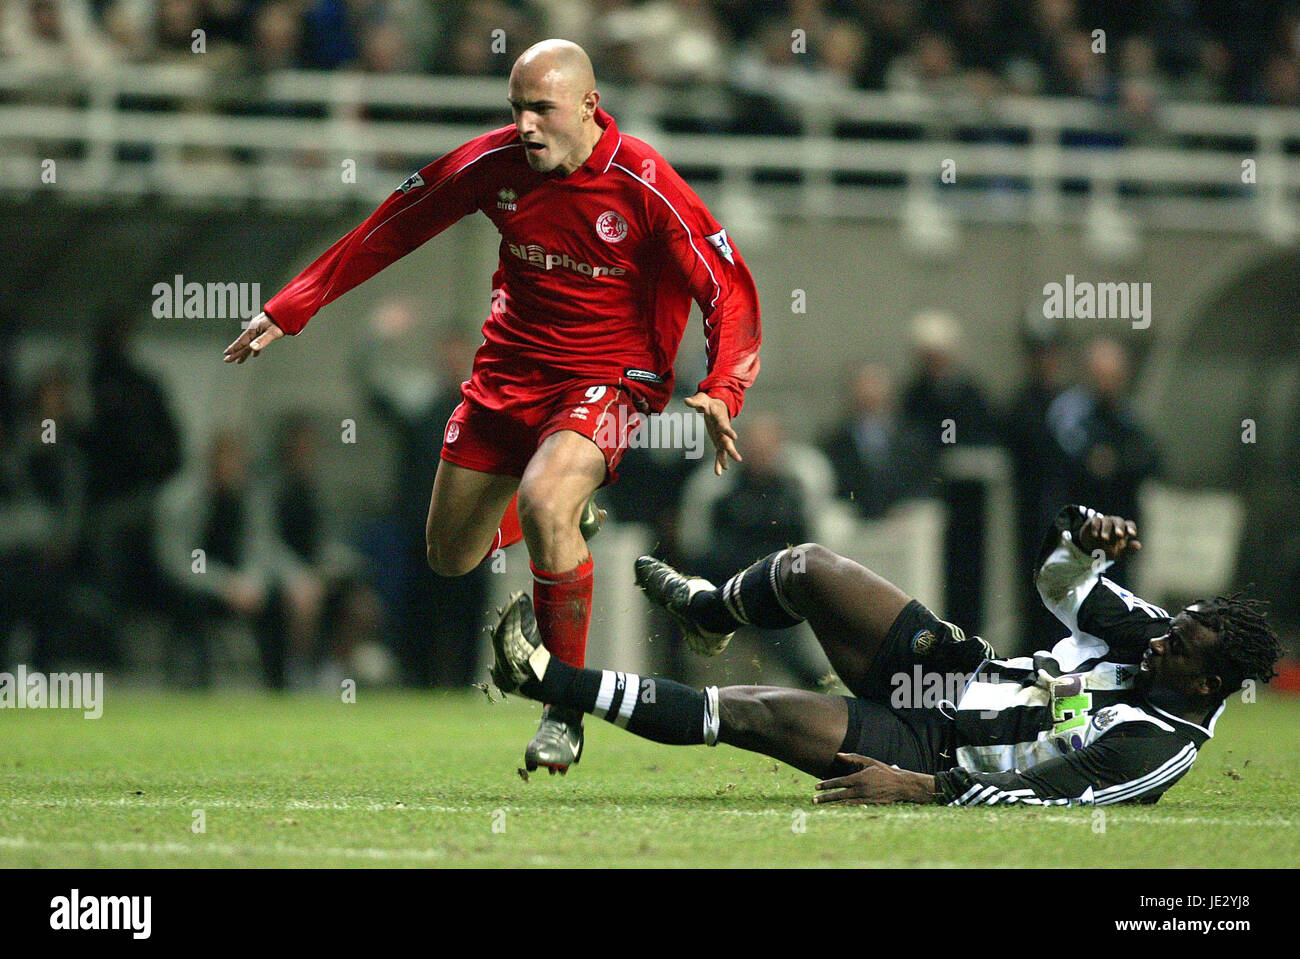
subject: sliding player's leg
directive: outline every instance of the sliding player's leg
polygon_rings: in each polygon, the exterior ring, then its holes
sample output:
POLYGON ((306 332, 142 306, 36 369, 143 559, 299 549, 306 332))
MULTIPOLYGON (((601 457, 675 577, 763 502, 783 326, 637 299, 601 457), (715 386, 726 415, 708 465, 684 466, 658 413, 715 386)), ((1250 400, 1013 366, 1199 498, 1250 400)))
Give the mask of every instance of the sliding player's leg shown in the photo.
POLYGON ((881 667, 881 649, 889 648, 891 661, 901 655, 938 655, 940 648, 965 640, 964 634, 945 623, 934 627, 925 641, 923 627, 914 630, 900 643, 894 634, 914 618, 900 616, 906 610, 926 613, 924 626, 939 622, 898 587, 864 567, 817 544, 806 544, 770 554, 715 588, 703 580, 690 580, 655 559, 643 556, 637 563, 637 579, 651 600, 671 611, 687 631, 718 638, 743 625, 775 629, 788 627, 807 619, 838 676, 856 696, 887 697, 889 687, 883 677, 895 669, 881 667))
POLYGON ((607 670, 581 669, 562 662, 542 645, 531 603, 521 592, 513 597, 493 635, 495 658, 492 674, 497 687, 573 711, 596 715, 647 739, 670 745, 714 745, 721 742, 776 758, 812 775, 826 776, 848 768, 837 764, 836 753, 857 747, 846 740, 850 725, 850 704, 844 698, 775 687, 737 687, 694 689, 672 680, 607 670))
POLYGON ((777 578, 793 606, 802 611, 838 674, 856 696, 877 700, 892 699, 899 677, 910 677, 913 666, 920 665, 925 672, 973 673, 994 654, 991 646, 979 637, 967 637, 958 626, 939 619, 930 610, 895 585, 865 567, 816 544, 807 544, 788 551, 782 562, 782 574, 777 578))
POLYGON ((898 588, 865 568, 813 543, 774 552, 731 577, 717 588, 701 579, 689 580, 662 562, 646 556, 636 561, 637 580, 652 601, 664 606, 681 622, 694 649, 701 650, 698 634, 723 639, 713 644, 720 650, 730 632, 744 625, 778 630, 808 620, 838 676, 857 694, 889 629, 910 598, 898 588))

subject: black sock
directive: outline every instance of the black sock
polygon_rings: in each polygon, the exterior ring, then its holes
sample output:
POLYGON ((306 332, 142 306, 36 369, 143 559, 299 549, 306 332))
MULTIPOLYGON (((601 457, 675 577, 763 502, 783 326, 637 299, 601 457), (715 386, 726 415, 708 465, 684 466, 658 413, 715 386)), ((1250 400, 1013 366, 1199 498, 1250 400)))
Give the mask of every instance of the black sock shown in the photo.
POLYGON ((542 680, 528 683, 523 691, 532 697, 565 709, 574 709, 593 714, 644 738, 670 745, 716 744, 718 729, 717 687, 701 691, 671 680, 606 670, 579 669, 551 657, 542 680))
POLYGON ((691 600, 689 608, 696 622, 710 632, 727 633, 747 625, 768 629, 788 628, 805 620, 783 595, 779 585, 780 564, 783 557, 790 550, 782 550, 771 554, 732 577, 716 590, 698 592, 691 600))

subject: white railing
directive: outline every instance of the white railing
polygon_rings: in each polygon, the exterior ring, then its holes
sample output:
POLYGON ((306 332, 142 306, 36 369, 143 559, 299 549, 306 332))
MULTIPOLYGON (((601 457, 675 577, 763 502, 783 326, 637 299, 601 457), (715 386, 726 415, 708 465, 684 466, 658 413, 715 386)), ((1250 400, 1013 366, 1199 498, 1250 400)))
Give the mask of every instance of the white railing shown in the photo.
MULTIPOLYGON (((1009 98, 985 103, 839 90, 819 91, 815 101, 783 102, 802 118, 803 134, 791 137, 665 133, 659 123, 686 110, 717 113, 716 100, 611 86, 604 99, 626 132, 646 136, 672 162, 734 193, 762 195, 778 212, 799 215, 904 215, 932 204, 949 204, 965 216, 1047 223, 1075 219, 1100 206, 1131 209, 1162 226, 1292 232, 1300 162, 1286 151, 1300 142, 1300 110, 1171 102, 1124 148, 1062 145, 1064 134, 1116 135, 1126 129, 1121 115, 1083 100, 1009 98), (881 133, 848 139, 833 132, 845 123, 907 129, 907 140, 881 133), (996 129, 1004 142, 964 143, 956 132, 996 129), (782 186, 760 181, 773 173, 788 177, 782 186), (957 182, 944 183, 945 160, 957 182), (875 177, 873 185, 841 181, 875 177), (1243 170, 1249 160, 1257 184, 1243 170)), ((509 122, 502 79, 369 76, 351 73, 283 72, 259 79, 223 78, 193 65, 120 67, 88 79, 46 75, 0 62, 0 189, 18 195, 54 188, 82 197, 162 195, 216 202, 240 198, 275 202, 378 201, 390 192, 401 174, 496 124, 509 122), (367 115, 391 111, 464 115, 465 122, 366 119, 367 115), (239 104, 316 113, 314 117, 240 115, 239 104), (42 182, 43 162, 53 159, 55 183, 42 182)))

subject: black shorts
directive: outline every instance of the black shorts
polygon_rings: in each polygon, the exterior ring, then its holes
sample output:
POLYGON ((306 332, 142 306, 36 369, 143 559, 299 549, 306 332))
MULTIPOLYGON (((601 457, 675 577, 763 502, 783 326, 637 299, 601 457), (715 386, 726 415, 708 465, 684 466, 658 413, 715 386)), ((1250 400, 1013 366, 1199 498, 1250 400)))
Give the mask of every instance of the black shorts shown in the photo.
POLYGON ((917 600, 910 601, 893 623, 862 686, 862 697, 845 697, 849 711, 847 732, 841 751, 853 752, 912 771, 930 774, 955 765, 956 732, 952 709, 941 709, 938 702, 946 691, 957 693, 953 679, 943 676, 928 679, 927 665, 912 652, 915 638, 928 630, 937 633, 951 628, 917 600))

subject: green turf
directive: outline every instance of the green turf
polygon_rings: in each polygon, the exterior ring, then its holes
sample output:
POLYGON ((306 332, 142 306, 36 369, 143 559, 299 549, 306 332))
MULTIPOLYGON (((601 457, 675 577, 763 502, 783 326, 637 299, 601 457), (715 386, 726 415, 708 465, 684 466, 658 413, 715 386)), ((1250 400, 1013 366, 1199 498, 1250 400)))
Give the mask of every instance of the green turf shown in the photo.
POLYGON ((1156 807, 1111 807, 1074 809, 812 808, 812 779, 762 757, 727 748, 670 748, 647 743, 597 720, 588 720, 588 755, 567 778, 534 774, 526 783, 516 771, 539 708, 518 698, 492 704, 479 692, 442 696, 361 691, 354 705, 319 696, 113 694, 110 686, 103 718, 88 721, 70 710, 0 711, 0 866, 643 866, 654 865, 1285 866, 1300 863, 1300 698, 1267 697, 1254 704, 1233 703, 1193 771, 1156 807), (195 810, 203 810, 206 831, 194 832, 195 810))

